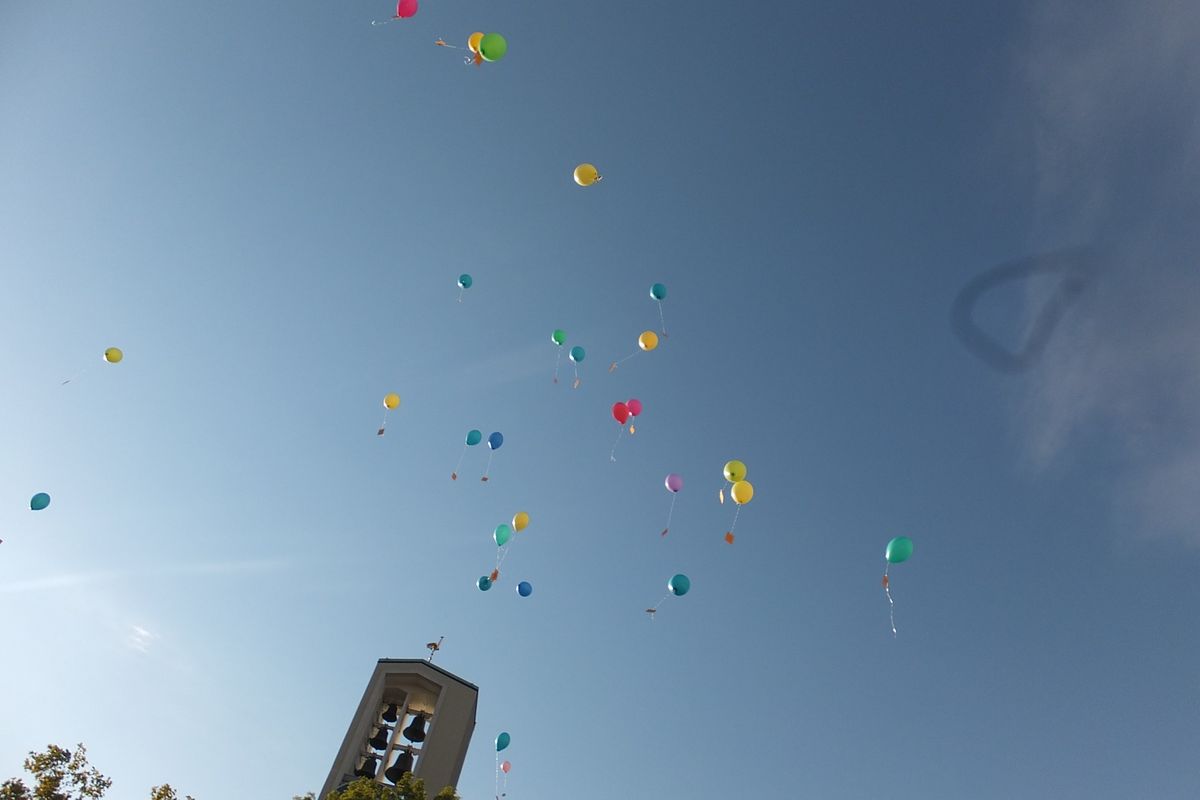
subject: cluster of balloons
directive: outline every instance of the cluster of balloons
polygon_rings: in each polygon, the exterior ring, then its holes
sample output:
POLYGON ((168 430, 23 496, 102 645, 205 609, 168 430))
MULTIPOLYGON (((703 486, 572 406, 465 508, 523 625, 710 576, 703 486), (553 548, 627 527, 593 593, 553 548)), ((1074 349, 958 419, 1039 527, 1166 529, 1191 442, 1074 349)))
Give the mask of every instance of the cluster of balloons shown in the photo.
POLYGON ((724 540, 731 545, 734 541, 734 531, 741 506, 749 503, 754 495, 754 486, 745 479, 748 471, 745 464, 738 460, 731 460, 724 465, 723 472, 725 483, 719 491, 719 500, 723 505, 725 497, 724 493, 726 485, 730 487, 730 497, 738 507, 730 530, 726 532, 724 540))
POLYGON ((891 564, 897 564, 906 561, 913 553, 913 542, 909 537, 899 536, 889 541, 885 549, 885 570, 882 580, 882 584, 889 603, 891 626, 894 638, 897 634, 894 617, 894 602, 890 593, 890 583, 888 573, 891 564))
POLYGON ((599 173, 596 167, 589 163, 580 163, 574 170, 573 177, 576 184, 582 187, 588 187, 604 179, 599 173))
MULTIPOLYGON (((500 574, 500 569, 507 554, 507 546, 515 534, 521 532, 529 525, 531 518, 527 512, 519 511, 512 518, 510 523, 502 523, 493 530, 493 539, 497 547, 497 554, 496 565, 490 575, 481 576, 476 583, 480 591, 488 591, 498 579, 500 574)), ((527 581, 521 581, 517 587, 517 591, 520 596, 527 597, 532 594, 532 585, 527 581)))
MULTIPOLYGON (((624 432, 626 423, 633 417, 639 416, 643 409, 642 402, 634 397, 625 402, 618 402, 613 405, 611 413, 613 417, 621 426, 610 454, 610 461, 615 462, 615 450, 624 432)), ((637 428, 632 424, 628 424, 631 435, 635 433, 637 428)))
MULTIPOLYGON (((564 329, 554 329, 551 336, 551 340, 557 349, 553 383, 558 384, 558 374, 561 361, 562 349, 567 340, 567 335, 564 329)), ((568 356, 575 368, 575 379, 572 387, 577 389, 581 382, 578 372, 578 364, 582 362, 586 356, 586 350, 580 346, 575 346, 570 349, 568 356)))

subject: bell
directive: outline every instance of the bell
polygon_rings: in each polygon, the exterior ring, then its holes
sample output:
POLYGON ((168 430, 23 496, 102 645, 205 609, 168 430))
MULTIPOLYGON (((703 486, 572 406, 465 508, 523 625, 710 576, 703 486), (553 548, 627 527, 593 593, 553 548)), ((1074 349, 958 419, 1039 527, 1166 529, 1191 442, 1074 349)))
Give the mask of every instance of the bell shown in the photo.
POLYGON ((374 736, 368 740, 368 744, 375 750, 381 751, 386 750, 388 742, 388 733, 389 729, 385 726, 381 726, 374 736))
POLYGON ((409 726, 402 731, 403 736, 409 741, 415 743, 423 742, 426 738, 426 734, 424 729, 425 717, 424 713, 417 713, 409 726))
POLYGON ((367 757, 359 768, 354 772, 357 777, 374 778, 378 767, 378 758, 372 755, 367 757))
POLYGON ((386 711, 382 715, 382 719, 386 722, 391 723, 395 723, 397 719, 397 704, 389 704, 386 711))
POLYGON ((394 764, 385 771, 385 776, 387 780, 394 784, 398 784, 400 780, 405 773, 411 773, 413 769, 413 757, 410 751, 406 749, 401 751, 394 764))

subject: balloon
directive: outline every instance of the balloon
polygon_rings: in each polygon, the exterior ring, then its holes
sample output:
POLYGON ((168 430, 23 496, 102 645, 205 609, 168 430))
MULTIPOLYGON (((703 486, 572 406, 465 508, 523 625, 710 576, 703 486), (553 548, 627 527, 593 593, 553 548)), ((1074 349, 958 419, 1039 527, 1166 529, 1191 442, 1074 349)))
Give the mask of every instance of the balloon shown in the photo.
POLYGON ((411 18, 418 12, 418 0, 399 0, 396 9, 396 17, 403 18, 411 18))
POLYGON ((383 403, 386 409, 392 410, 396 409, 400 404, 400 398, 398 394, 394 393, 390 393, 385 396, 383 403))
POLYGON ((503 435, 499 432, 494 432, 489 435, 487 442, 490 450, 498 450, 502 445, 504 440, 503 435))
MULTIPOLYGON (((511 768, 511 762, 507 761, 502 762, 500 766, 501 771, 506 774, 510 772, 511 768)), ((526 583, 521 585, 527 585, 526 583)))
POLYGON ((479 44, 484 35, 482 32, 474 32, 469 37, 467 41, 467 46, 472 53, 479 53, 479 44))
POLYGON ((685 575, 679 573, 672 577, 668 583, 668 589, 674 596, 684 596, 690 589, 690 579, 685 575))
POLYGON ((497 33, 488 33, 482 37, 477 48, 479 53, 485 61, 494 62, 503 58, 507 51, 507 43, 504 37, 497 33))
POLYGON ((113 364, 119 363, 123 358, 123 354, 122 350, 116 347, 109 347, 104 352, 103 357, 106 362, 113 364))
POLYGON ((747 474, 747 467, 743 462, 736 460, 731 460, 724 465, 724 476, 729 483, 736 483, 744 480, 747 474))
POLYGON ((472 429, 466 434, 465 443, 468 446, 474 446, 479 444, 482 439, 482 434, 480 430, 476 429, 472 429))
POLYGON ((753 497, 754 491, 752 484, 746 480, 741 480, 733 484, 730 494, 733 500, 736 504, 741 505, 749 503, 753 497))
POLYGON ((650 296, 654 299, 660 301, 666 298, 667 292, 666 286, 660 283, 654 283, 650 289, 650 296))
POLYGON ((506 524, 501 524, 494 530, 494 539, 498 547, 502 547, 511 539, 513 532, 511 528, 506 524))
POLYGON ((626 403, 618 402, 612 406, 612 415, 619 424, 624 425, 628 420, 630 415, 630 411, 626 403))
POLYGON ((575 168, 573 177, 576 183, 580 186, 587 187, 602 179, 596 167, 589 163, 582 163, 575 168))
POLYGON ((524 511, 516 513, 512 519, 512 527, 515 532, 519 532, 528 526, 530 519, 530 515, 524 511))
POLYGON ((584 359, 586 354, 584 348, 580 346, 575 346, 570 349, 569 356, 570 360, 576 363, 581 363, 584 359))
POLYGON ((496 737, 495 744, 497 752, 502 751, 508 747, 511 741, 510 735, 506 732, 502 732, 496 737))
POLYGON ((491 579, 487 576, 482 576, 478 579, 477 584, 478 588, 482 591, 488 591, 492 587, 492 583, 491 579))
POLYGON ((533 590, 532 586, 528 581, 523 581, 518 584, 517 589, 518 594, 523 597, 527 597, 531 595, 533 590))
POLYGON ((673 493, 679 492, 683 487, 683 479, 679 474, 671 473, 665 477, 665 486, 667 490, 673 493))
POLYGON ((885 558, 890 563, 900 563, 908 559, 913 554, 913 543, 910 538, 901 536, 892 539, 887 545, 885 553, 885 558))
POLYGON ((46 493, 40 492, 32 496, 30 503, 30 507, 32 511, 39 511, 45 509, 50 503, 50 496, 46 493))
POLYGON ((461 289, 467 289, 472 286, 473 282, 471 275, 464 273, 459 276, 457 284, 461 289))
POLYGON ((640 400, 633 398, 626 403, 630 414, 635 417, 642 413, 643 406, 640 400))
POLYGON ((638 337, 638 346, 644 351, 653 351, 658 345, 658 336, 654 331, 646 330, 638 337))
POLYGON ((566 332, 561 329, 555 329, 551 335, 552 342, 561 347, 566 342, 566 332))

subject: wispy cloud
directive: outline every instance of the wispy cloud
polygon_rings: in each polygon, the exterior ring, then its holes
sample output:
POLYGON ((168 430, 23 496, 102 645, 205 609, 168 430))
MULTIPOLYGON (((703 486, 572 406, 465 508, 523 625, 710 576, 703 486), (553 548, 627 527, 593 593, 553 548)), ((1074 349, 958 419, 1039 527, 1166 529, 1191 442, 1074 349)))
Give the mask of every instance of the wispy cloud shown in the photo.
POLYGON ((0 584, 0 593, 8 594, 66 589, 131 580, 175 576, 219 576, 280 571, 295 565, 292 560, 281 558, 257 559, 163 565, 123 570, 105 570, 56 574, 0 584))
POLYGON ((156 634, 139 625, 131 625, 125 639, 125 643, 129 648, 142 653, 148 653, 152 642, 158 638, 156 634))
MULTIPOLYGON (((1121 514, 1140 534, 1173 535, 1200 545, 1200 233, 1200 56, 1200 5, 1157 0, 1136 4, 1059 1, 1038 4, 1032 22, 1022 85, 1032 104, 1036 177, 1036 240, 1043 246, 1095 241, 1106 262, 1099 279, 1072 311, 1045 351, 1020 414, 1033 463, 1040 468, 1069 461, 1080 445, 1107 444, 1116 455, 1115 500, 1121 514)), ((1030 316, 1041 298, 1028 296, 1030 316)))

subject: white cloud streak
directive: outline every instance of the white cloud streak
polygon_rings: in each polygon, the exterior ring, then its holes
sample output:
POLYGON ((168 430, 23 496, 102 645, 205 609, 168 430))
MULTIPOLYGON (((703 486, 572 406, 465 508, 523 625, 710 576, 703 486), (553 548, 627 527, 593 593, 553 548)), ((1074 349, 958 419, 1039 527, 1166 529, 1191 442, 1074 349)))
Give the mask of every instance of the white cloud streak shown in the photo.
POLYGON ((121 570, 106 570, 57 574, 0 584, 0 594, 10 594, 67 589, 140 579, 149 579, 174 576, 227 576, 248 573, 258 573, 280 571, 293 566, 292 560, 280 558, 259 559, 153 566, 144 568, 121 570))

